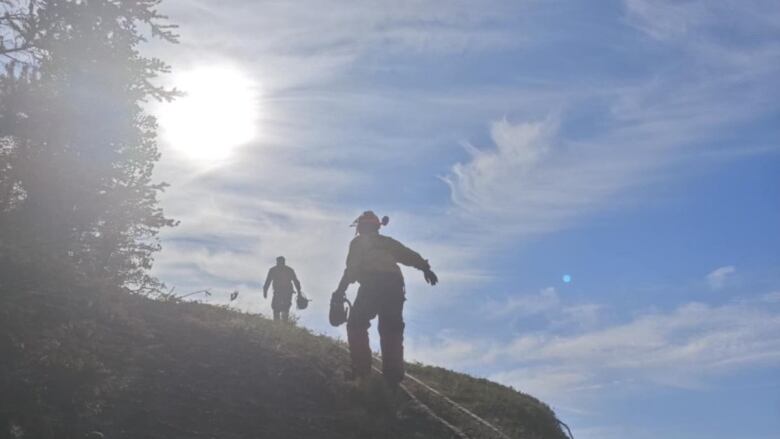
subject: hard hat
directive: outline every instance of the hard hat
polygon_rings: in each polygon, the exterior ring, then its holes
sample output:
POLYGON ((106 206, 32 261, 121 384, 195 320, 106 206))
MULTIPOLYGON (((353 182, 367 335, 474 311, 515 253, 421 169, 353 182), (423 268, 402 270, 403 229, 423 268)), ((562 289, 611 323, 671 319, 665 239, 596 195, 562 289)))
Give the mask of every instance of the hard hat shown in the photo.
POLYGON ((376 226, 378 228, 381 226, 386 226, 389 222, 389 217, 385 216, 380 220, 378 216, 371 210, 366 210, 368 211, 363 212, 359 217, 355 219, 351 226, 355 227, 359 226, 363 224, 368 224, 376 226))

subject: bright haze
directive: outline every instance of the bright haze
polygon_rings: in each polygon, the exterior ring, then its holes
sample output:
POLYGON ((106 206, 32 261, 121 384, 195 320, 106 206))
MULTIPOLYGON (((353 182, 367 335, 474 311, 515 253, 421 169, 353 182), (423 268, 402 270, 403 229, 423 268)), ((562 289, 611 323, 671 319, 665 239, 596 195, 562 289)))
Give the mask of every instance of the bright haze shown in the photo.
POLYGON ((353 219, 366 208, 392 219, 383 231, 422 253, 441 277, 438 287, 425 286, 419 272, 407 270, 406 349, 409 358, 487 377, 546 400, 573 429, 578 439, 645 438, 769 439, 780 429, 780 86, 780 4, 776 1, 528 1, 214 2, 168 0, 162 8, 180 27, 181 45, 150 49, 173 65, 173 74, 163 79, 186 94, 175 103, 155 105, 163 154, 156 177, 171 184, 162 205, 181 225, 164 233, 155 273, 180 292, 212 288, 211 303, 227 303, 229 291, 240 290, 236 308, 267 314, 271 306, 261 298, 263 277, 278 255, 285 255, 312 301, 299 322, 315 331, 345 336, 327 325, 326 307, 343 269, 353 219))

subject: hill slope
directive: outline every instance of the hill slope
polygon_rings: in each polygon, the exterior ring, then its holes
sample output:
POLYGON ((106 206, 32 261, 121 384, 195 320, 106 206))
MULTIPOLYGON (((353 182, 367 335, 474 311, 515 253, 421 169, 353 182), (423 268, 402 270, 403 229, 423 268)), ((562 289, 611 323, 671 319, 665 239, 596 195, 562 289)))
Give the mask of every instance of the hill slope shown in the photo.
MULTIPOLYGON (((0 312, 0 437, 27 438, 370 438, 451 438, 454 434, 412 402, 402 402, 400 412, 392 418, 342 379, 349 362, 341 344, 293 326, 276 324, 264 318, 207 305, 154 301, 117 291, 90 294, 74 291, 41 292, 31 291, 3 291, 0 312)), ((492 422, 512 437, 565 439, 550 408, 535 399, 497 384, 436 368, 410 364, 410 370, 454 400, 492 422)), ((437 401, 426 402, 436 411, 437 401)))

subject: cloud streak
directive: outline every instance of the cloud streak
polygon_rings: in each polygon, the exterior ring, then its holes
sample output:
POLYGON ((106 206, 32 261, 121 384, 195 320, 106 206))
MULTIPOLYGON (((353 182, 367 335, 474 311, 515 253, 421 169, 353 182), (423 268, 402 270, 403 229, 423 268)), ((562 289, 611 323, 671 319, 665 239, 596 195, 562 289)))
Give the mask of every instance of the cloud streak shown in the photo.
MULTIPOLYGON (((780 17, 780 8, 774 3, 757 1, 752 8, 732 2, 651 2, 643 0, 626 0, 627 22, 653 39, 652 46, 663 53, 663 60, 685 57, 685 69, 669 68, 609 89, 580 89, 557 109, 546 108, 534 119, 498 119, 490 125, 490 145, 476 147, 466 143, 468 159, 455 164, 443 179, 449 185, 455 212, 476 227, 487 222, 503 240, 508 232, 518 236, 537 235, 570 227, 598 212, 603 212, 625 204, 626 195, 646 191, 660 178, 675 178, 670 171, 676 165, 694 160, 711 160, 722 145, 719 135, 725 128, 736 129, 776 107, 777 91, 768 79, 780 73, 780 25, 769 17, 780 17), (585 106, 598 129, 583 135, 574 130, 572 117, 582 110, 585 106), (723 43, 721 33, 726 29, 744 36, 747 42, 736 48, 723 43), (776 37, 760 42, 750 35, 757 30, 776 37), (754 11, 769 10, 766 17, 756 17, 754 11)), ((744 143, 734 143, 730 151, 749 153, 744 143)), ((559 85, 565 90, 569 85, 564 81, 559 85)))
MULTIPOLYGON (((775 367, 780 365, 780 343, 775 335, 780 332, 780 307, 756 303, 737 302, 718 305, 689 302, 665 311, 642 312, 626 322, 601 325, 572 332, 560 329, 552 312, 546 329, 497 341, 492 341, 447 333, 436 339, 425 339, 413 342, 412 357, 421 360, 431 360, 456 368, 481 371, 490 378, 553 402, 575 408, 595 394, 641 392, 649 386, 665 386, 679 388, 697 388, 709 386, 720 377, 748 368, 775 367)), ((561 313, 570 306, 561 302, 554 312, 561 313)))
POLYGON ((717 268, 705 276, 706 280, 710 287, 715 290, 722 289, 736 273, 736 268, 730 265, 717 268))

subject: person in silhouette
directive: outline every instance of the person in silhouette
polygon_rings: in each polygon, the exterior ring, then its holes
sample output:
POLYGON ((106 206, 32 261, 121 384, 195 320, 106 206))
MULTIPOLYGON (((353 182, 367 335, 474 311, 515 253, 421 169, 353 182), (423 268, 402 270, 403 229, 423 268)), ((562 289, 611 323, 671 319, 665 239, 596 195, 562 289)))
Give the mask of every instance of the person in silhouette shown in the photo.
POLYGON ((373 211, 366 211, 354 221, 357 236, 351 241, 343 275, 334 296, 346 298, 346 290, 351 283, 358 282, 360 285, 347 321, 347 331, 352 367, 353 378, 360 379, 370 375, 372 358, 368 332, 371 320, 378 315, 378 327, 382 357, 383 376, 390 387, 396 387, 404 378, 403 339, 404 323, 402 314, 405 297, 404 279, 398 263, 422 270, 426 282, 434 286, 439 281, 426 259, 394 239, 379 233, 380 227, 388 224, 389 218, 385 216, 381 221, 373 211))
POLYGON ((289 319, 289 313, 292 303, 292 297, 294 293, 301 294, 301 285, 293 269, 287 265, 284 256, 280 256, 276 258, 276 265, 270 268, 266 278, 263 290, 263 295, 267 300, 268 290, 271 285, 273 286, 273 295, 271 305, 273 312, 273 317, 275 321, 281 320, 286 321, 289 319))

